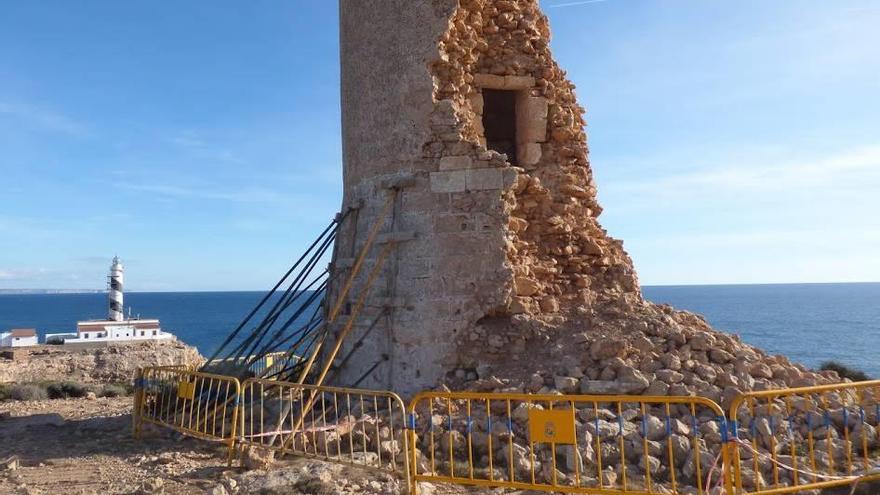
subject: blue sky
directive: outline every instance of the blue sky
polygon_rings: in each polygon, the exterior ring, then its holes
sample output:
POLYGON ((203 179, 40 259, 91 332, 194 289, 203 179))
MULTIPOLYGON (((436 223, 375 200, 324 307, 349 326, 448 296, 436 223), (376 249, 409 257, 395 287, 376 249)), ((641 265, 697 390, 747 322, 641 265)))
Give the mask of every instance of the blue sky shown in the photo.
MULTIPOLYGON (((6 0, 0 20, 0 288, 101 288, 111 256, 118 253, 127 263, 128 288, 135 290, 243 290, 268 288, 339 208, 341 180, 339 131, 337 6, 331 0, 88 2, 6 0)), ((623 238, 644 284, 880 281, 880 29, 880 3, 870 0, 741 0, 722 2, 691 0, 543 0, 554 33, 553 52, 578 87, 578 96, 588 111, 591 158, 604 208, 603 223, 613 236, 623 238)))

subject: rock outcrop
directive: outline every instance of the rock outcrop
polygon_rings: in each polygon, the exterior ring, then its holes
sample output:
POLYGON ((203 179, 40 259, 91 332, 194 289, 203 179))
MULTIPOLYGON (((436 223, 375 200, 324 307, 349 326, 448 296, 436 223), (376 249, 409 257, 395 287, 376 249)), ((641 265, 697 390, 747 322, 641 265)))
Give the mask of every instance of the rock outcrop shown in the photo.
POLYGON ((81 383, 104 382, 114 382, 123 383, 130 382, 136 375, 137 368, 149 366, 184 365, 199 365, 205 360, 195 348, 178 341, 149 341, 137 343, 127 343, 109 344, 105 346, 43 346, 18 352, 16 360, 0 359, 0 382, 15 382, 20 383, 50 381, 76 381, 81 383))

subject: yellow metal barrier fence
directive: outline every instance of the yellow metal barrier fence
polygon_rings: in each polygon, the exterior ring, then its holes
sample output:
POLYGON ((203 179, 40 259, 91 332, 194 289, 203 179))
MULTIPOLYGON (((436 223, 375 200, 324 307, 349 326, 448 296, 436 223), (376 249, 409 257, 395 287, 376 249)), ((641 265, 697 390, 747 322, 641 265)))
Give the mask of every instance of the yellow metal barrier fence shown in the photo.
POLYGON ((242 448, 254 446, 327 460, 389 471, 397 474, 410 482, 408 439, 405 429, 405 407, 401 398, 392 392, 330 387, 262 379, 248 379, 243 383, 241 402, 240 429, 237 436, 242 448), (306 413, 302 419, 303 409, 306 413))
POLYGON ((135 437, 139 437, 144 423, 150 423, 170 428, 193 437, 226 443, 229 450, 228 459, 231 463, 239 410, 238 403, 240 384, 236 378, 192 371, 179 367, 148 367, 140 370, 136 383, 135 405, 133 419, 135 437))
POLYGON ((727 452, 724 442, 727 425, 721 407, 710 400, 697 397, 546 395, 486 393, 423 392, 410 402, 408 423, 414 486, 419 482, 446 483, 571 493, 606 494, 659 494, 664 493, 717 494, 723 481, 727 452))
POLYGON ((717 403, 701 397, 569 395, 538 395, 511 393, 425 392, 416 395, 406 411, 401 398, 392 392, 318 386, 253 378, 240 385, 236 378, 192 371, 180 366, 143 368, 136 379, 134 433, 139 437, 144 423, 156 424, 199 438, 227 443, 230 463, 235 442, 306 456, 390 471, 403 477, 414 491, 421 482, 592 494, 781 495, 857 484, 880 479, 880 380, 863 382, 745 393, 733 400, 728 421, 717 403))
POLYGON ((253 371, 257 377, 263 377, 270 378, 274 374, 286 368, 291 364, 298 362, 302 358, 284 351, 280 351, 266 354, 251 366, 251 371, 253 371))
POLYGON ((731 423, 735 432, 731 446, 731 468, 736 488, 731 493, 738 495, 763 495, 797 493, 801 491, 851 485, 880 478, 880 440, 877 433, 880 428, 880 381, 862 382, 746 393, 735 399, 730 410, 731 423))
POLYGON ((236 368, 250 362, 248 369, 255 377, 270 377, 274 374, 286 368, 291 364, 298 362, 302 358, 285 351, 280 351, 265 354, 254 360, 254 356, 244 356, 237 358, 231 358, 217 359, 210 362, 206 363, 206 368, 212 371, 232 371, 236 368))

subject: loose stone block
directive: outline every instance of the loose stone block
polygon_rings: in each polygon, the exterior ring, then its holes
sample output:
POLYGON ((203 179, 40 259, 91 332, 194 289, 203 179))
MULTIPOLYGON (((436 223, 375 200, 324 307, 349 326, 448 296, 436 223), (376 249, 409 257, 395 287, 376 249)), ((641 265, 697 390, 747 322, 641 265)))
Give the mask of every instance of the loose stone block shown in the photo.
POLYGON ((413 187, 416 183, 416 179, 412 173, 402 172, 392 177, 382 180, 381 185, 382 189, 404 189, 413 187))
POLYGON ((377 238, 376 242, 379 244, 383 244, 391 242, 395 242, 396 243, 410 241, 417 237, 417 233, 414 231, 400 231, 396 232, 391 232, 380 234, 377 238))
POLYGON ((431 191, 435 193, 443 193, 464 192, 466 189, 466 171, 461 170, 457 171, 452 171, 432 172, 430 175, 431 191))
POLYGON ((467 171, 466 186, 466 190, 473 191, 495 189, 501 189, 503 186, 503 176, 502 169, 492 168, 485 168, 481 169, 473 169, 467 171))
POLYGON ((538 143, 521 143, 518 148, 518 164, 522 166, 533 166, 538 164, 542 155, 541 145, 538 143))
POLYGON ((536 82, 534 77, 528 76, 504 76, 504 85, 502 89, 513 90, 524 90, 533 88, 536 82))
POLYGON ((506 89, 506 84, 505 77, 491 74, 479 73, 474 74, 474 85, 478 87, 490 89, 506 89))
POLYGON ((355 259, 350 257, 348 258, 337 257, 333 262, 336 270, 346 269, 351 267, 354 265, 355 259))
POLYGON ((533 313, 537 312, 537 305, 533 298, 517 296, 512 298, 509 309, 512 314, 533 313))
POLYGON ((521 143, 542 143, 547 141, 547 128, 548 106, 546 98, 540 97, 526 97, 518 98, 517 105, 517 140, 521 143))
POLYGON ((436 233, 443 233, 460 232, 473 230, 473 225, 472 216, 465 214, 449 214, 445 215, 435 215, 433 228, 436 233))
POLYGON ((505 168, 502 173, 503 175, 503 188, 508 189, 512 188, 518 181, 519 174, 517 170, 513 168, 505 168))
POLYGON ((408 257, 400 260, 399 270, 405 275, 415 278, 421 278, 428 277, 430 273, 430 260, 422 258, 412 258, 408 257))
MULTIPOLYGON (((482 116, 478 116, 481 118, 476 119, 474 122, 474 126, 475 128, 477 133, 481 140, 485 140, 485 130, 484 125, 482 120, 482 116)), ((485 144, 482 145, 485 146, 485 144)))
POLYGON ((516 294, 520 296, 530 296, 535 294, 540 291, 540 285, 534 280, 530 278, 524 277, 517 277, 515 280, 515 286, 516 294))
POLYGON ((482 94, 478 93, 470 97, 470 101, 472 110, 478 115, 482 115, 484 107, 484 99, 482 94))
POLYGON ((469 156, 448 156, 440 159, 439 168, 441 171, 446 170, 455 170, 473 168, 473 159, 469 156))

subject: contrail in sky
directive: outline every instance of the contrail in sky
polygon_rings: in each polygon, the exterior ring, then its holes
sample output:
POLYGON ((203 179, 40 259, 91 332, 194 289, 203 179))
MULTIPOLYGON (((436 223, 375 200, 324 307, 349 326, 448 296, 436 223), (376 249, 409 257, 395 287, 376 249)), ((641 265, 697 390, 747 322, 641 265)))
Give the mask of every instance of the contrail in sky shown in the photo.
POLYGON ((547 6, 547 8, 558 8, 574 6, 584 5, 588 4, 599 3, 607 1, 608 0, 583 0, 581 1, 577 1, 547 6))

